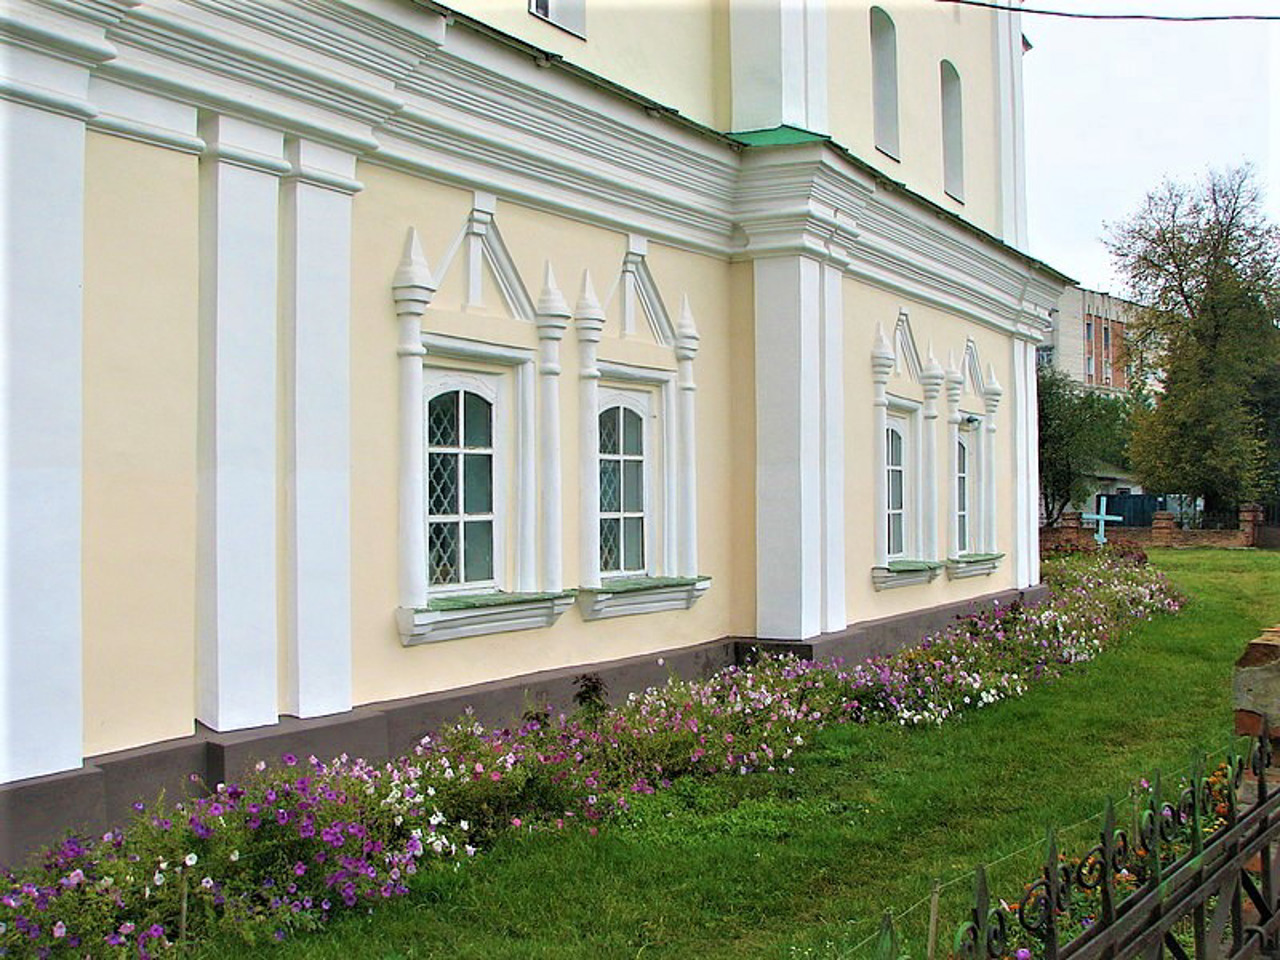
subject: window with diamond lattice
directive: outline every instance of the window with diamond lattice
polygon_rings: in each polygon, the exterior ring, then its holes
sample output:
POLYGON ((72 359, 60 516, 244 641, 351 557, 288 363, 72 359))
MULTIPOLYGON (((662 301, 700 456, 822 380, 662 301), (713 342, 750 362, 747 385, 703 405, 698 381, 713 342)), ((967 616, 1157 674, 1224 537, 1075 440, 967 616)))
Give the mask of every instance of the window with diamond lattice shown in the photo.
POLYGON ((644 573, 647 568, 645 557, 645 475, 643 418, 634 411, 620 405, 603 410, 599 417, 600 525, 600 561, 602 573, 644 573))
POLYGON ((437 394, 429 400, 426 421, 428 461, 427 480, 429 577, 432 585, 461 584, 484 586, 494 583, 494 495, 493 406, 486 398, 466 390, 453 390, 437 394))

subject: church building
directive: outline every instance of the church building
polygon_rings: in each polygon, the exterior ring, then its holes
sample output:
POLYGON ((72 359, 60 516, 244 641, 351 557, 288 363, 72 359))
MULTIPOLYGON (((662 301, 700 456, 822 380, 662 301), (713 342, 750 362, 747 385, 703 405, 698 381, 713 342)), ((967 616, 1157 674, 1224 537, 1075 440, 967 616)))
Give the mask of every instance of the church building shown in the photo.
POLYGON ((285 744, 374 756, 404 749, 444 712, 493 695, 519 714, 521 692, 591 670, 651 682, 671 670, 732 661, 734 644, 865 656, 889 630, 920 633, 943 613, 1038 584, 1035 355, 1068 278, 1025 254, 1021 34, 1017 13, 914 0, 693 0, 634 4, 595 0, 14 0, 4 13, 3 42, 3 362, 0 383, 0 823, 31 838, 46 823, 116 822, 137 796, 198 772, 213 781, 285 744))

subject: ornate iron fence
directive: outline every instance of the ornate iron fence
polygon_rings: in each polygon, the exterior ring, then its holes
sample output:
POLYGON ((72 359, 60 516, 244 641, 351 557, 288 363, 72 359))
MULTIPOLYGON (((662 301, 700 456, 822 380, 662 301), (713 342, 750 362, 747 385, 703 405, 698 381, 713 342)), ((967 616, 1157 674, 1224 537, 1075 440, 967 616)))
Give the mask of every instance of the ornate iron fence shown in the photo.
POLYGON ((977 870, 973 907, 955 935, 954 954, 967 960, 996 960, 1009 955, 1019 925, 1035 942, 1045 960, 1125 960, 1136 957, 1158 960, 1166 954, 1175 960, 1238 960, 1280 953, 1280 860, 1271 849, 1280 837, 1280 794, 1267 781, 1272 748, 1265 732, 1253 743, 1248 760, 1234 751, 1227 759, 1224 774, 1212 779, 1201 770, 1174 797, 1164 798, 1157 778, 1143 808, 1136 811, 1131 825, 1118 824, 1114 805, 1108 801, 1098 842, 1076 865, 1061 859, 1051 830, 1041 876, 1030 885, 1014 913, 991 901, 984 869, 977 870), (1082 934, 1068 939, 1060 921, 1075 895, 1097 898, 1095 921, 1082 934), (1138 887, 1122 898, 1116 882, 1119 877, 1138 878, 1138 887), (1256 777, 1256 791, 1251 804, 1245 795, 1247 769, 1256 777), (1188 848, 1180 854, 1174 843, 1188 848))

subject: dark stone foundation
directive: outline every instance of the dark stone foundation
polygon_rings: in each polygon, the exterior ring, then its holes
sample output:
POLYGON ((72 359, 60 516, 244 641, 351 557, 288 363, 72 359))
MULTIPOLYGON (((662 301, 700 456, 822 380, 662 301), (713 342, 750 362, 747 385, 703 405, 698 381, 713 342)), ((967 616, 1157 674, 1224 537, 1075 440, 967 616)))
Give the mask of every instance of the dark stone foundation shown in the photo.
POLYGON ((242 777, 258 760, 277 761, 284 753, 329 758, 345 753, 377 762, 409 752, 425 733, 452 722, 469 707, 486 726, 511 721, 536 704, 569 709, 575 689, 574 678, 584 673, 598 674, 606 683, 612 700, 621 701, 629 692, 664 683, 671 672, 684 678, 705 677, 731 664, 749 662, 759 651, 785 652, 808 658, 858 661, 899 651, 965 614, 1022 597, 1028 602, 1040 602, 1048 590, 1040 586, 1023 591, 1013 590, 862 623, 805 642, 734 637, 642 656, 547 671, 416 697, 365 705, 343 714, 305 720, 284 716, 274 725, 220 734, 199 724, 193 736, 87 758, 82 769, 0 785, 0 864, 17 864, 35 850, 73 831, 98 835, 131 819, 133 802, 153 803, 162 790, 170 799, 201 789, 196 781, 212 784, 242 777))

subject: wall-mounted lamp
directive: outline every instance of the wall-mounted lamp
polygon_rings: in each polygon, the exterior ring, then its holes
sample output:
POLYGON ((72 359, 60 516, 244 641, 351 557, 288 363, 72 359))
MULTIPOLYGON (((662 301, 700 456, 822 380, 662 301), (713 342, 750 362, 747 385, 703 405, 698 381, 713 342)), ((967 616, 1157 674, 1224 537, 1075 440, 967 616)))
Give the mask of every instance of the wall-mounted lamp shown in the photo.
POLYGON ((975 415, 968 415, 964 417, 963 421, 967 426, 972 427, 981 423, 981 419, 975 415))

